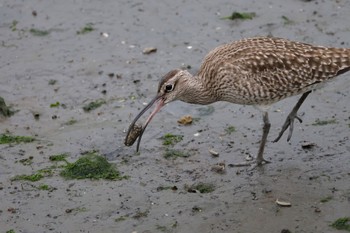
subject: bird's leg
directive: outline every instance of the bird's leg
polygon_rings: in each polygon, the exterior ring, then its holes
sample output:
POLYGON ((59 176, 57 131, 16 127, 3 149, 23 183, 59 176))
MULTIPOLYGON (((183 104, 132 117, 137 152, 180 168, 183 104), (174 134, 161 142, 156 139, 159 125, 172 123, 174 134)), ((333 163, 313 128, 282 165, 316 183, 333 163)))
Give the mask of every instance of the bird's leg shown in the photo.
MULTIPOLYGON (((264 121, 262 138, 261 140, 259 149, 258 154, 256 158, 256 163, 253 167, 252 169, 254 169, 259 166, 264 164, 265 163, 270 163, 270 161, 265 160, 263 157, 264 150, 270 128, 271 125, 269 121, 268 112, 264 111, 263 114, 263 123, 264 121)), ((252 162, 246 162, 248 163, 230 164, 235 167, 247 166, 251 166, 252 164, 252 162)))
POLYGON ((288 141, 290 140, 293 132, 294 122, 295 118, 296 119, 301 123, 302 123, 302 120, 297 116, 297 112, 302 104, 310 93, 312 92, 310 91, 306 92, 305 92, 298 101, 297 103, 287 117, 278 136, 273 142, 277 142, 281 138, 283 134, 287 129, 289 126, 289 132, 287 140, 288 141))
POLYGON ((264 163, 262 162, 269 163, 269 161, 268 161, 263 158, 263 154, 265 146, 267 139, 267 138, 270 128, 271 125, 269 121, 268 112, 263 112, 263 123, 264 121, 263 130, 262 138, 261 140, 259 149, 258 154, 256 159, 257 165, 261 165, 264 163))

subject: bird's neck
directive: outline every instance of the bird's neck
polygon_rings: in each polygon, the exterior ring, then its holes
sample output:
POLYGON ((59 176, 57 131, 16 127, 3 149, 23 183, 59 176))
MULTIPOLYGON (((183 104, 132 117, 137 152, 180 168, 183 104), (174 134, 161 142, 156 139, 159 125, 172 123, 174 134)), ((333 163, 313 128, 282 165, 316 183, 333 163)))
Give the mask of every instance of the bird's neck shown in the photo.
POLYGON ((212 103, 217 101, 217 100, 211 90, 206 88, 203 82, 203 79, 199 76, 191 76, 186 79, 186 83, 183 88, 181 96, 179 99, 182 101, 189 103, 205 105, 212 103))

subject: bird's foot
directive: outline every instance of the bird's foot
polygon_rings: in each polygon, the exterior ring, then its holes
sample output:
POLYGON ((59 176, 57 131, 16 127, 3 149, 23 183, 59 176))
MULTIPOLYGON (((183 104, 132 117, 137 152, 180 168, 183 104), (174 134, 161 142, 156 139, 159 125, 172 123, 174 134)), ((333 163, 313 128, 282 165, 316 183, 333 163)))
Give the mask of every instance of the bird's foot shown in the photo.
POLYGON ((256 162, 251 169, 252 170, 253 170, 259 167, 259 168, 263 166, 264 165, 271 163, 271 161, 266 160, 263 158, 261 159, 257 158, 256 162))
POLYGON ((258 166, 264 165, 272 162, 267 160, 266 161, 263 157, 262 159, 257 159, 256 164, 258 166))
POLYGON ((258 167, 260 167, 266 164, 270 163, 272 162, 264 159, 265 158, 260 159, 256 158, 258 159, 254 160, 243 163, 229 164, 230 167, 237 167, 252 166, 252 169, 250 170, 253 170, 258 167))
POLYGON ((279 141, 282 136, 289 126, 289 132, 287 140, 288 141, 290 140, 293 132, 294 124, 294 120, 296 119, 301 123, 302 123, 302 119, 301 119, 297 116, 297 112, 291 112, 287 117, 278 136, 273 142, 275 142, 279 141))

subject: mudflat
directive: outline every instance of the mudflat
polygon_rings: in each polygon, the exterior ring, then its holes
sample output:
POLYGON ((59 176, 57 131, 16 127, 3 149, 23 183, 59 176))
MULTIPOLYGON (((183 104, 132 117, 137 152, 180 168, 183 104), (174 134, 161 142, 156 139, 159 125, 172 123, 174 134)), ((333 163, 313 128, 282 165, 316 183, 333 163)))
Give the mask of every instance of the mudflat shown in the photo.
POLYGON ((260 168, 238 167, 231 164, 242 163, 256 156, 261 135, 261 113, 255 108, 221 102, 206 106, 193 105, 177 102, 169 104, 154 118, 143 135, 139 153, 135 152, 136 148, 123 146, 126 132, 133 118, 156 93, 159 79, 171 69, 186 68, 192 73, 196 73, 204 56, 212 49, 221 44, 247 37, 271 35, 314 44, 336 47, 350 47, 350 19, 347 0, 320 1, 316 0, 272 1, 146 1, 39 1, 2 0, 0 4, 0 95, 15 113, 10 117, 2 117, 0 123, 0 135, 24 136, 36 139, 19 142, 20 138, 0 145, 0 232, 100 232, 137 233, 160 232, 268 232, 317 233, 339 232, 332 225, 337 219, 350 217, 350 135, 349 74, 342 75, 323 89, 311 94, 299 111, 303 123, 296 122, 292 139, 288 144, 285 136, 277 143, 270 142, 277 136, 285 118, 299 98, 289 98, 273 106, 270 112, 271 129, 264 157, 272 162, 260 168), (60 175, 67 162, 54 160, 52 155, 65 155, 64 160, 71 164, 92 151, 106 158, 120 173, 122 179, 66 179, 60 175), (176 122, 187 114, 193 118, 192 124, 183 125, 176 122))

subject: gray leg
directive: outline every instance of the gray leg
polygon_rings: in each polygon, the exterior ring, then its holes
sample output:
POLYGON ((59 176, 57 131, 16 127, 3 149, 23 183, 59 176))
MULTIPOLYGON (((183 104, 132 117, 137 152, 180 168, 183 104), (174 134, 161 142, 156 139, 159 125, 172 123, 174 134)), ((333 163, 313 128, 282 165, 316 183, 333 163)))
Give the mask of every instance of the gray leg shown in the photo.
POLYGON ((269 161, 267 161, 263 158, 263 154, 265 146, 267 139, 267 138, 270 128, 271 125, 269 121, 268 112, 264 112, 263 115, 263 123, 264 121, 263 129, 263 133, 259 149, 258 154, 256 159, 257 165, 261 165, 264 163, 262 162, 269 163, 269 161))
POLYGON ((310 93, 312 92, 310 91, 308 91, 303 94, 288 116, 287 117, 282 127, 281 131, 278 136, 273 142, 277 142, 281 138, 283 134, 287 129, 289 126, 289 132, 287 140, 288 141, 290 140, 293 132, 294 124, 294 120, 297 119, 298 119, 301 124, 302 120, 297 116, 297 112, 302 104, 310 93))

